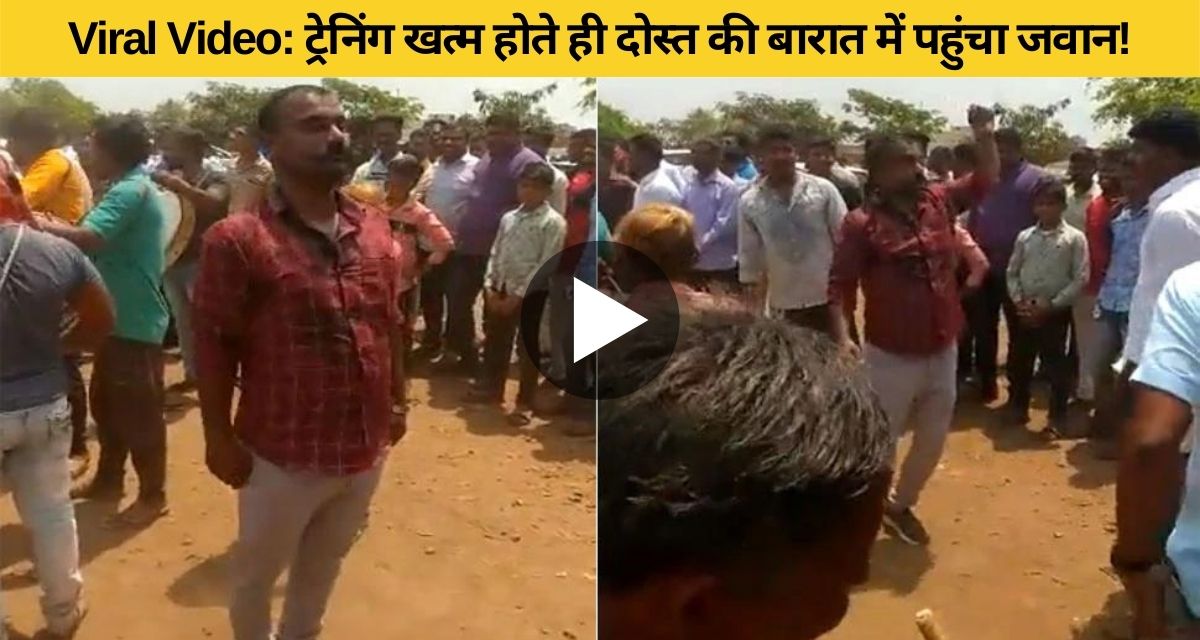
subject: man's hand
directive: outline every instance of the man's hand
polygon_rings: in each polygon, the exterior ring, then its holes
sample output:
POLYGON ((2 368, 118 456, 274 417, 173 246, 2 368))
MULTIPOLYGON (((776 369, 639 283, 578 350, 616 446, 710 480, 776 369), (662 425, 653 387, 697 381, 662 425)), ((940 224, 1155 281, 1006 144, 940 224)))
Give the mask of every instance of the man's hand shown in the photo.
POLYGON ((153 174, 152 179, 159 185, 165 189, 177 194, 185 190, 190 188, 189 183, 177 174, 159 171, 153 174))
POLYGON ((995 114, 990 108, 978 105, 971 105, 968 110, 968 121, 973 131, 976 135, 985 134, 992 134, 995 129, 995 114))
POLYGON ((1132 608, 1133 624, 1133 637, 1139 640, 1153 640, 1169 638, 1169 629, 1165 607, 1165 585, 1150 571, 1122 574, 1120 578, 1132 608))
POLYGON ((253 460, 251 454, 232 435, 215 435, 210 433, 206 435, 206 445, 205 460, 208 470, 223 483, 234 489, 238 489, 245 485, 251 473, 253 466, 253 460))
POLYGON ((521 297, 503 292, 493 291, 488 291, 485 295, 485 307, 493 313, 503 316, 508 316, 516 312, 520 307, 521 297))
POLYGON ((390 431, 389 435, 391 444, 396 445, 407 434, 407 406, 403 403, 399 403, 393 405, 389 426, 390 431))

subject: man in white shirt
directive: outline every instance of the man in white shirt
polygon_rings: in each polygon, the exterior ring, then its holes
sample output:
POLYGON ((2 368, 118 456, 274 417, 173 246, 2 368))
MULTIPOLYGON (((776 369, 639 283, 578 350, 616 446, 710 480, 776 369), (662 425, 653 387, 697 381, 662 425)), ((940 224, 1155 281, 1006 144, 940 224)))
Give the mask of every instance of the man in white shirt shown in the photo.
POLYGON ((1167 280, 1174 271, 1200 259, 1200 115, 1181 109, 1168 109, 1156 113, 1137 123, 1129 132, 1134 144, 1131 157, 1133 180, 1148 185, 1157 185, 1148 201, 1151 218, 1144 233, 1141 248, 1140 271, 1131 302, 1128 335, 1123 356, 1127 362, 1135 364, 1140 361, 1155 304, 1167 280))
POLYGON ((401 134, 403 127, 403 120, 400 116, 392 115, 379 115, 373 120, 371 128, 372 136, 375 146, 375 152, 371 159, 357 168, 353 175, 352 181, 356 183, 368 183, 382 189, 388 174, 387 166, 390 161, 399 155, 401 134))
POLYGON ((836 233, 848 209, 832 181, 797 170, 797 144, 794 133, 786 126, 764 128, 760 136, 760 144, 765 160, 763 167, 765 176, 742 194, 738 212, 738 259, 741 283, 751 285, 752 304, 761 309, 764 303, 773 313, 795 324, 826 333, 830 331, 828 308, 828 283, 836 233))
POLYGON ((565 215, 567 204, 568 177, 564 172, 551 163, 548 154, 553 145, 555 134, 553 130, 545 127, 534 127, 526 131, 523 137, 525 146, 533 151, 546 162, 554 174, 554 181, 548 201, 551 207, 561 215, 565 215))
POLYGON ((631 155, 630 160, 632 177, 639 182, 632 201, 634 209, 650 204, 660 203, 680 206, 683 201, 683 194, 677 179, 673 177, 670 169, 663 169, 663 147, 660 139, 650 134, 637 134, 629 140, 631 155))
MULTIPOLYGON (((442 129, 438 141, 441 155, 431 165, 422 181, 428 185, 423 202, 458 241, 458 224, 465 213, 471 194, 475 176, 474 169, 479 159, 468 152, 467 132, 461 127, 451 124, 442 129)), ((457 256, 452 251, 447 259, 438 265, 430 265, 422 277, 420 287, 420 299, 425 329, 421 346, 418 350, 419 357, 434 358, 441 351, 445 330, 446 288, 448 275, 457 256)))

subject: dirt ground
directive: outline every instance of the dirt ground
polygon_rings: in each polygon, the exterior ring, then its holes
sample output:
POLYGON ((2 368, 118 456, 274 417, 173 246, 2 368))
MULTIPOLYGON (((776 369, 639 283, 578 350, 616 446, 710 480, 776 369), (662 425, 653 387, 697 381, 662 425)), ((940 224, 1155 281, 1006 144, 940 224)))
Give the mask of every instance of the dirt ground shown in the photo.
MULTIPOLYGON (((556 425, 540 421, 519 430, 508 426, 497 409, 463 407, 459 399, 466 388, 460 382, 417 379, 411 391, 418 403, 410 415, 408 436, 391 455, 371 512, 371 524, 350 555, 330 604, 325 639, 408 638, 586 639, 595 637, 594 439, 561 436, 556 425)), ((235 496, 205 472, 199 411, 195 407, 169 414, 169 492, 172 514, 145 530, 133 533, 108 531, 100 525, 107 513, 96 504, 77 503, 86 596, 91 611, 77 638, 81 640, 186 640, 230 637, 225 615, 229 547, 235 528, 235 496)), ((29 637, 42 627, 37 589, 27 578, 29 543, 7 496, 0 507, 0 562, 5 600, 15 640, 29 637)), ((181 376, 177 364, 168 370, 168 383, 181 376)))
POLYGON ((920 609, 931 608, 949 640, 1111 640, 1128 638, 1127 606, 1116 581, 1105 572, 1114 524, 1115 463, 1097 461, 1083 441, 1049 442, 1034 433, 1045 426, 1044 406, 1034 411, 1028 428, 1005 426, 996 411, 973 403, 962 403, 940 467, 928 486, 918 510, 934 541, 927 549, 911 547, 882 535, 872 557, 872 579, 855 597, 844 625, 831 635, 831 640, 919 640, 913 617, 920 609))

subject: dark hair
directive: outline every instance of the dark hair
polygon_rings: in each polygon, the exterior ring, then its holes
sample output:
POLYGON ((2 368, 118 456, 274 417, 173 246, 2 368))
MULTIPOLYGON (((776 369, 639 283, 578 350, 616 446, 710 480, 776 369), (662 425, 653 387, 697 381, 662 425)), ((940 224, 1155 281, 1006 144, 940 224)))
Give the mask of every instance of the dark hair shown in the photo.
POLYGON ((317 85, 293 85, 275 91, 271 94, 260 108, 257 115, 257 127, 260 132, 267 133, 275 133, 279 124, 281 104, 294 95, 307 94, 319 96, 337 95, 334 91, 317 85))
POLYGON ((521 131, 521 123, 519 115, 515 113, 506 111, 501 111, 490 114, 485 120, 483 124, 487 127, 500 127, 507 131, 516 132, 521 131))
POLYGON ((519 174, 519 180, 533 182, 548 189, 553 187, 555 175, 549 164, 542 162, 537 162, 525 166, 519 174))
POLYGON ((1121 144, 1109 145, 1101 149, 1099 156, 1100 161, 1106 163, 1124 163, 1129 155, 1130 149, 1127 144, 1121 144))
POLYGON ((1071 151, 1068 157, 1068 161, 1097 163, 1098 157, 1094 149, 1084 146, 1075 149, 1071 151))
POLYGON ((974 167, 977 163, 977 147, 972 143, 959 143, 953 149, 953 154, 955 159, 961 162, 967 163, 974 167))
POLYGON ((909 154, 912 144, 917 141, 888 134, 874 134, 867 138, 864 147, 864 167, 869 175, 879 170, 885 162, 897 156, 909 154))
POLYGON ((548 148, 553 145, 556 136, 555 132, 552 128, 544 126, 528 127, 525 134, 548 148))
POLYGON ((831 137, 822 135, 811 138, 806 146, 806 150, 810 151, 814 149, 825 149, 834 152, 838 151, 836 141, 831 137))
POLYGON ((92 139, 96 145, 115 160, 123 170, 131 169, 144 163, 150 155, 152 146, 150 133, 145 123, 140 117, 133 115, 102 116, 93 126, 92 139))
POLYGON ((187 152, 202 158, 207 154, 209 146, 207 141, 203 133, 197 129, 190 127, 179 127, 170 130, 167 134, 168 138, 181 142, 187 152))
POLYGON ((638 153, 646 155, 656 162, 661 162, 663 155, 663 146, 661 141, 657 136, 647 133, 639 133, 630 138, 628 142, 633 153, 638 153))
POLYGON ((949 160, 954 158, 954 152, 950 147, 942 146, 937 146, 930 150, 929 154, 930 158, 938 157, 942 157, 949 160))
POLYGON ((636 391, 622 398, 599 402, 598 532, 600 589, 610 591, 630 588, 656 574, 682 567, 712 568, 735 559, 754 546, 756 532, 777 533, 789 546, 806 547, 843 535, 848 522, 858 513, 852 504, 885 477, 891 463, 891 440, 886 422, 859 364, 837 352, 834 344, 816 333, 777 321, 704 311, 680 325, 678 339, 660 323, 647 323, 647 330, 630 333, 601 367, 600 385, 610 373, 635 382, 636 391))
POLYGON ((1136 123, 1128 132, 1129 137, 1135 140, 1141 140, 1173 150, 1185 159, 1191 161, 1200 161, 1200 117, 1196 112, 1186 109, 1173 107, 1156 111, 1136 123))
POLYGON ((1052 177, 1043 177, 1037 183, 1034 188, 1032 195, 1032 200, 1037 201, 1043 199, 1052 199, 1056 202, 1065 205, 1067 202, 1067 192, 1065 184, 1060 179, 1052 177))
POLYGON ((751 146, 751 137, 746 132, 738 130, 728 129, 721 134, 721 138, 728 137, 733 137, 738 147, 747 148, 751 146))
POLYGON ((928 146, 931 142, 931 138, 927 135, 918 131, 907 131, 902 134, 902 138, 907 141, 919 145, 923 153, 927 150, 928 146))
POLYGON ((748 155, 745 149, 739 146, 731 146, 725 148, 722 153, 722 161, 741 163, 748 157, 748 155))
POLYGON ((593 128, 583 128, 574 131, 570 134, 569 139, 583 139, 591 141, 595 140, 597 136, 597 131, 593 128))
POLYGON ((57 123, 53 117, 47 110, 35 107, 25 107, 10 115, 5 123, 4 130, 9 137, 27 140, 41 145, 52 146, 57 142, 59 134, 57 123))
POLYGON ((611 137, 601 135, 597 141, 597 156, 610 159, 611 160, 615 155, 616 150, 618 147, 618 141, 611 137))
POLYGON ((719 140, 709 137, 700 137, 692 142, 691 147, 692 149, 703 148, 707 148, 719 151, 724 149, 719 140))
POLYGON ((775 142, 786 142, 794 145, 796 141, 796 135, 794 130, 789 126, 785 124, 773 124, 762 127, 758 134, 758 143, 760 147, 775 142))
POLYGON ((405 153, 398 156, 389 161, 387 165, 387 169, 389 173, 395 173, 404 176, 421 176, 423 169, 420 160, 416 157, 410 154, 405 153))
POLYGON ((382 123, 387 123, 394 124, 397 130, 402 130, 404 126, 404 120, 402 116, 394 114, 381 114, 372 118, 371 123, 372 127, 382 123))
POLYGON ((1014 128, 1006 127, 995 130, 994 139, 997 144, 1006 144, 1019 150, 1023 148, 1023 142, 1021 134, 1014 128))
POLYGON ((471 134, 467 127, 455 122, 448 122, 439 130, 438 135, 443 136, 449 133, 456 133, 461 134, 468 142, 471 138, 471 134))

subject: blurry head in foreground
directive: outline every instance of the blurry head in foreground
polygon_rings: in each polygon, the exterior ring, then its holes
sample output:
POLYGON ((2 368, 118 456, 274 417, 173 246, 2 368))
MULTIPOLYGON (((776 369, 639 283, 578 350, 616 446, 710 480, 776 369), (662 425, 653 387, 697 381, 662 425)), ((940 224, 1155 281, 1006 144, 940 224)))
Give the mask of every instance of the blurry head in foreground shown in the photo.
POLYGON ((618 225, 614 239, 618 244, 611 264, 616 276, 623 286, 635 287, 647 278, 653 279, 658 276, 659 271, 671 281, 683 281, 690 274, 697 256, 694 237, 694 224, 692 215, 679 207, 666 204, 650 204, 639 208, 624 216, 618 225), (631 247, 654 263, 658 269, 645 274, 643 259, 634 259, 621 250, 623 246, 631 247))
POLYGON ((599 403, 599 615, 601 640, 812 640, 837 626, 847 611, 850 590, 867 578, 869 552, 879 527, 890 476, 891 442, 882 414, 858 365, 816 334, 777 322, 727 314, 701 314, 679 328, 678 341, 668 332, 644 332, 603 365, 642 385, 633 394, 599 403))

